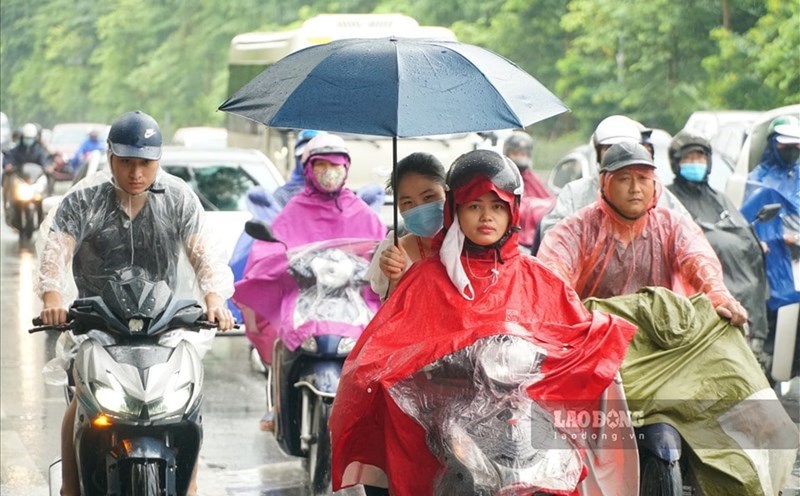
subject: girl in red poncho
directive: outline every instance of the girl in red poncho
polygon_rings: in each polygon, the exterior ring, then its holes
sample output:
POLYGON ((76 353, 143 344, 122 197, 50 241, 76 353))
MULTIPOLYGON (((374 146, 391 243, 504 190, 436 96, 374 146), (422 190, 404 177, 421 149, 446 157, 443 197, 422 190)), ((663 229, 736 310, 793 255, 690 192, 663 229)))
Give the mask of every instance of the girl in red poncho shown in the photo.
MULTIPOLYGON (((445 465, 430 452, 423 423, 395 401, 398 384, 422 369, 487 337, 506 336, 522 339, 540 352, 539 359, 531 357, 532 366, 536 362, 537 379, 520 391, 550 415, 578 399, 586 406, 595 402, 612 381, 636 328, 620 319, 600 313, 588 313, 575 292, 533 257, 518 253, 518 226, 522 183, 518 169, 509 160, 490 150, 477 150, 458 157, 448 173, 444 228, 434 241, 440 246, 439 255, 412 265, 395 292, 376 315, 345 362, 329 425, 332 437, 332 473, 334 489, 360 484, 388 490, 389 495, 435 495, 445 465)), ((554 494, 578 494, 578 485, 587 472, 583 459, 579 457, 577 470, 543 492, 554 494)))

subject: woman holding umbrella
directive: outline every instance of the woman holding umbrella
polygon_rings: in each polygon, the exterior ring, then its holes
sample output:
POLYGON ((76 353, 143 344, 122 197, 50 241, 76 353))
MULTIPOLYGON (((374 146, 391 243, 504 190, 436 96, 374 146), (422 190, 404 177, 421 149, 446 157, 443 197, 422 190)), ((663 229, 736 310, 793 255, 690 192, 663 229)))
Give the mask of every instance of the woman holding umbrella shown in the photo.
POLYGON ((372 289, 384 299, 389 296, 411 264, 431 255, 433 238, 442 228, 445 191, 445 170, 440 161, 433 155, 421 152, 415 152, 398 162, 396 171, 397 191, 395 195, 399 211, 409 232, 398 240, 397 246, 394 245, 394 233, 390 233, 376 250, 366 276, 370 281, 372 289))

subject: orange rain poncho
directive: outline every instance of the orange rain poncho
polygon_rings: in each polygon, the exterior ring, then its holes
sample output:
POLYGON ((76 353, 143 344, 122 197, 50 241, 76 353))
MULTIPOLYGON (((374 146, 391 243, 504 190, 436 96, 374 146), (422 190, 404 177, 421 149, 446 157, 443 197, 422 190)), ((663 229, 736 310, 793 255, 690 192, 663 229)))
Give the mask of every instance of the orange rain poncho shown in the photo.
MULTIPOLYGON (((624 221, 599 193, 597 201, 563 220, 551 229, 544 238, 537 256, 574 288, 581 298, 595 297, 603 298, 632 293, 645 286, 662 286, 686 296, 699 292, 706 294, 715 307, 725 302, 736 301, 724 285, 721 264, 700 228, 688 217, 662 207, 655 206, 662 190, 657 182, 655 196, 648 211, 635 221, 624 221)), ((608 174, 601 178, 602 188, 608 183, 608 174)))

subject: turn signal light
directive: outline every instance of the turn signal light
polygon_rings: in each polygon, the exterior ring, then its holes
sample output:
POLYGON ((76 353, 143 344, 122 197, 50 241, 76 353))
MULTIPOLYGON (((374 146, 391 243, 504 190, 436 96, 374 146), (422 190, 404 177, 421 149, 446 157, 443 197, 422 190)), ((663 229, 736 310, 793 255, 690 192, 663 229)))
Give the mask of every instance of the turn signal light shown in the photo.
POLYGON ((105 427, 111 426, 113 424, 112 423, 108 417, 104 414, 99 414, 92 422, 93 426, 100 428, 105 427))

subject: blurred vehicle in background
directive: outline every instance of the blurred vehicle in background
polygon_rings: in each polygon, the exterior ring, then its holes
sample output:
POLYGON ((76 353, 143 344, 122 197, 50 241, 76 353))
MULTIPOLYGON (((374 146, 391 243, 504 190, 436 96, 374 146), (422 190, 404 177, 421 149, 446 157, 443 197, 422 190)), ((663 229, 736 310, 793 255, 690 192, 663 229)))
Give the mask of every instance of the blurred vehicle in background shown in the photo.
POLYGON ((230 258, 236 243, 244 229, 245 222, 253 217, 247 207, 247 194, 253 187, 260 186, 271 193, 284 183, 284 179, 271 161, 262 153, 256 150, 225 148, 189 148, 170 146, 164 146, 160 162, 162 169, 166 172, 184 179, 198 196, 206 212, 206 220, 215 238, 224 244, 226 257, 230 258))
POLYGON ((789 115, 800 117, 800 104, 796 104, 777 108, 761 113, 758 118, 749 129, 732 171, 723 190, 737 207, 741 206, 744 198, 744 192, 748 174, 760 163, 766 144, 768 127, 773 119, 780 116, 789 115))
MULTIPOLYGON (((546 184, 548 188, 556 194, 568 183, 586 176, 597 176, 598 172, 596 162, 595 151, 589 143, 574 148, 562 157, 549 173, 546 184)), ((661 129, 653 129, 650 140, 654 146, 655 154, 654 158, 657 168, 657 174, 661 182, 665 185, 671 184, 674 178, 669 161, 668 150, 672 137, 669 133, 661 129)))
POLYGON ((227 148, 228 133, 225 128, 217 127, 184 127, 178 129, 174 134, 172 140, 172 144, 177 146, 211 148, 227 148))
POLYGON ((68 163, 92 130, 98 131, 99 142, 105 143, 107 139, 108 133, 110 126, 106 124, 96 123, 62 123, 54 126, 52 130, 52 134, 45 144, 51 152, 61 154, 62 158, 68 163))
POLYGON ((0 148, 4 149, 10 144, 11 140, 11 128, 9 120, 6 114, 0 111, 0 148))
POLYGON ((730 164, 735 163, 748 132, 754 122, 760 118, 763 112, 759 111, 729 110, 720 110, 716 111, 697 111, 691 114, 683 129, 696 132, 707 138, 711 143, 713 149, 730 164))

